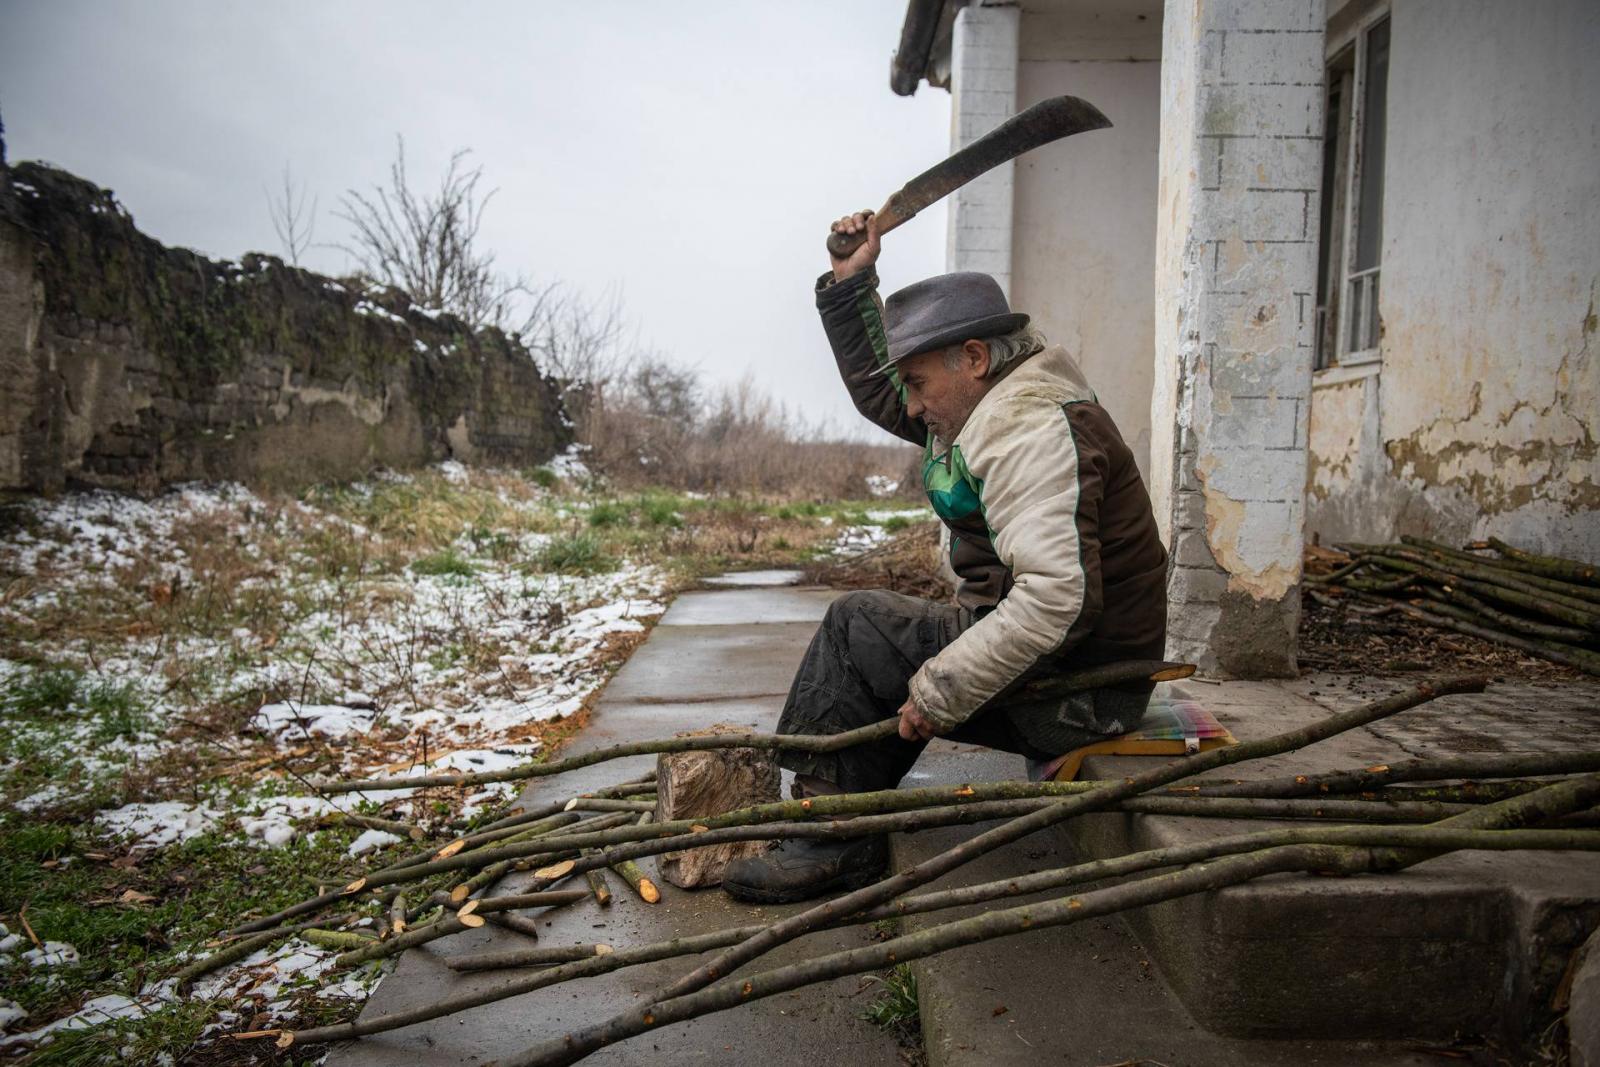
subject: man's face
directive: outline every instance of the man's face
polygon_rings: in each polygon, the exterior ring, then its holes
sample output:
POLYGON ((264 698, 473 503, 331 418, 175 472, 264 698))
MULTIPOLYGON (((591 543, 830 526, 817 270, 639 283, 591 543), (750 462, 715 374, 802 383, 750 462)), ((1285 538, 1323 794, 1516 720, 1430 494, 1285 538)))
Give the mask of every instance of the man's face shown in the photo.
POLYGON ((941 441, 952 442, 992 383, 985 378, 990 364, 987 346, 973 339, 958 348, 924 352, 905 358, 897 366, 906 394, 907 414, 924 421, 941 441), (947 364, 946 353, 953 352, 954 369, 947 364))

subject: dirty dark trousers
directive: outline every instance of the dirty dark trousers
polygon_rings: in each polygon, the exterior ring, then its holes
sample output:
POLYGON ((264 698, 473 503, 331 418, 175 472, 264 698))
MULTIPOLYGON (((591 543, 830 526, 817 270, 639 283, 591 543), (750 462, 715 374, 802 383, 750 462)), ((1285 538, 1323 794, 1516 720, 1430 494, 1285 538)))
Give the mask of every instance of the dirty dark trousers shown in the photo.
MULTIPOLYGON (((894 716, 907 697, 909 680, 925 660, 933 657, 979 618, 968 609, 886 591, 872 590, 847 593, 831 603, 794 679, 778 724, 778 733, 834 734, 894 716)), ((894 738, 829 753, 779 752, 779 764, 799 774, 823 780, 848 793, 894 788, 917 760, 927 742, 894 738)), ((944 737, 1012 752, 1036 760, 1050 759, 1060 752, 1046 752, 1026 740, 1005 708, 998 707, 981 712, 944 737)), ((1086 731, 1081 744, 1103 739, 1103 733, 1086 731)))

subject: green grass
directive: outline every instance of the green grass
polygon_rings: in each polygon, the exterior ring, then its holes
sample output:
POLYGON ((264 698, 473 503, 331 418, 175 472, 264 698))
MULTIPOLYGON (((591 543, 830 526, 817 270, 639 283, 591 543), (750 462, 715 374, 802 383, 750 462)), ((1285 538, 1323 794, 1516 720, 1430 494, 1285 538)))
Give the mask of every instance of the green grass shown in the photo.
POLYGON ((600 538, 590 533, 557 536, 545 544, 536 555, 535 562, 540 570, 569 574, 588 575, 607 572, 616 569, 616 560, 606 553, 600 538))
MULTIPOLYGON (((52 969, 42 982, 23 965, 0 970, 0 986, 33 1016, 28 1025, 37 1025, 71 1008, 79 999, 115 991, 130 994, 176 969, 175 950, 194 947, 248 916, 277 910, 312 894, 317 877, 349 872, 344 852, 357 830, 336 829, 299 837, 282 848, 265 849, 219 831, 141 856, 133 868, 112 867, 105 846, 80 827, 13 816, 0 821, 0 898, 9 910, 27 904, 29 922, 42 939, 70 942, 80 953, 79 965, 52 969), (118 904, 121 891, 132 888, 155 898, 148 904, 118 904)), ((184 1010, 98 1029, 95 1033, 134 1033, 136 1048, 143 1035, 161 1034, 176 1047, 193 1040, 184 1010)), ((104 1062, 73 1057, 104 1046, 85 1035, 50 1044, 50 1059, 35 1058, 34 1063, 104 1062)))
POLYGON ((911 527, 914 523, 909 519, 898 515, 889 518, 883 525, 883 528, 886 533, 893 534, 911 527))
POLYGON ((94 720, 93 736, 96 741, 107 742, 122 739, 131 740, 154 729, 151 718, 139 703, 136 691, 132 685, 103 680, 83 689, 79 697, 94 720))
POLYGON ((883 976, 873 976, 882 984, 878 995, 863 1012, 861 1017, 884 1029, 893 1029, 903 1034, 913 1033, 921 1026, 916 979, 908 964, 900 964, 883 976))
POLYGON ((70 707, 77 696, 83 675, 78 671, 66 669, 34 670, 27 677, 11 681, 5 692, 3 705, 6 711, 23 716, 38 716, 64 712, 70 707))
POLYGON ((620 526, 626 523, 630 516, 629 509, 620 502, 612 501, 605 501, 594 505, 588 512, 588 524, 593 527, 602 528, 620 526))
POLYGON ((477 572, 471 561, 462 556, 453 548, 448 548, 418 559, 411 564, 411 571, 420 575, 441 577, 446 576, 469 577, 477 572))
POLYGON ((641 497, 639 510, 644 522, 652 526, 678 528, 683 527, 684 521, 680 513, 681 501, 673 497, 655 496, 641 497))

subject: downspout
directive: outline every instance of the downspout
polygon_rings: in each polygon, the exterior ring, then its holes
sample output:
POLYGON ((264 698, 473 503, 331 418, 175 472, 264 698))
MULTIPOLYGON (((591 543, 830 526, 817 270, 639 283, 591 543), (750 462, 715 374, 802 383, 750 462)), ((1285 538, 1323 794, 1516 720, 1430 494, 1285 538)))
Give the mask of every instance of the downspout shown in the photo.
POLYGON ((902 96, 913 95, 927 68, 933 47, 945 0, 908 0, 899 46, 891 59, 890 85, 893 92, 902 96))

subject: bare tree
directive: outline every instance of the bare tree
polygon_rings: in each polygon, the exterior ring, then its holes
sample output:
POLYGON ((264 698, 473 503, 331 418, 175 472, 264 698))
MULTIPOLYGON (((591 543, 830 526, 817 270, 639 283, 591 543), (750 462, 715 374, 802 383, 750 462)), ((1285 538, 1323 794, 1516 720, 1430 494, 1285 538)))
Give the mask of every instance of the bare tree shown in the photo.
POLYGON ((307 189, 303 183, 298 185, 293 181, 289 164, 284 165, 281 189, 276 193, 267 191, 268 208, 272 224, 288 262, 298 267, 302 255, 310 246, 313 239, 318 202, 316 197, 312 197, 309 211, 306 206, 307 189))
POLYGON ((539 357, 546 370, 562 382, 584 387, 603 386, 619 379, 630 360, 624 337, 625 323, 620 296, 613 291, 593 299, 549 285, 530 298, 520 333, 522 339, 539 357))
POLYGON ((391 164, 388 186, 375 185, 370 194, 351 189, 342 198, 338 215, 353 227, 352 246, 340 246, 357 260, 364 275, 407 291, 418 306, 453 313, 474 327, 507 325, 520 299, 532 297, 536 305, 551 291, 535 292, 520 278, 507 278, 496 271, 494 254, 477 243, 484 212, 496 190, 481 191, 482 167, 466 168, 469 149, 454 151, 435 192, 417 192, 408 175, 403 138, 398 136, 396 158, 391 164))

